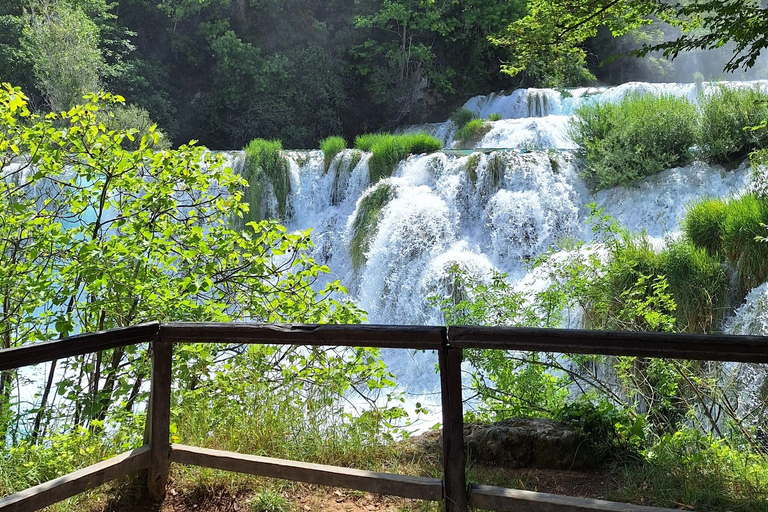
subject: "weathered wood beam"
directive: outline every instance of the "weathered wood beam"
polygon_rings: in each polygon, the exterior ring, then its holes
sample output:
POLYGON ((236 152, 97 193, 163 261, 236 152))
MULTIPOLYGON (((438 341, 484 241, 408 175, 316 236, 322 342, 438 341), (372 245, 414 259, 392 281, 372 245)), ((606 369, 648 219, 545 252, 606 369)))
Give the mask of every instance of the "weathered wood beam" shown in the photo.
POLYGON ((441 480, 429 478, 382 473, 347 468, 294 461, 172 444, 170 455, 171 462, 250 474, 265 477, 283 479, 300 482, 352 489, 360 491, 425 500, 438 501, 442 499, 443 492, 441 480))
POLYGON ((284 344, 320 346, 343 346, 439 350, 445 327, 373 325, 368 324, 342 325, 297 325, 230 323, 163 323, 161 327, 162 340, 180 342, 284 344))
POLYGON ((160 325, 158 321, 144 324, 87 334, 77 335, 54 341, 42 342, 0 351, 0 371, 12 369, 94 352, 125 346, 148 342, 157 341, 160 325))
POLYGON ((698 360, 768 363, 768 337, 752 336, 687 334, 548 329, 484 327, 449 327, 448 335, 451 346, 465 349, 472 348, 608 355, 650 357, 698 360))
POLYGON ((148 467, 150 462, 150 447, 144 447, 116 456, 99 463, 0 499, 0 512, 30 512, 35 511, 99 486, 109 481, 125 477, 148 467))
POLYGON ((470 488, 469 505, 478 509, 515 512, 675 512, 674 509, 650 507, 585 498, 580 498, 537 492, 510 489, 492 486, 472 484, 470 488))

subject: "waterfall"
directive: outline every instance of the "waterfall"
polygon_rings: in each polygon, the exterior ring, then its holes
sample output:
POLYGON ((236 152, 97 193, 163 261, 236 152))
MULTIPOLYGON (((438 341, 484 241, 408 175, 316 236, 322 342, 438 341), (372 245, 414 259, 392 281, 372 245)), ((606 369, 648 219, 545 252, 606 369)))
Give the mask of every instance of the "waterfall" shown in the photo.
MULTIPOLYGON (((748 186, 748 169, 745 164, 733 171, 699 162, 666 171, 632 185, 590 193, 580 176, 580 166, 567 130, 575 108, 587 102, 616 102, 632 94, 665 94, 686 97, 692 101, 720 84, 661 84, 631 83, 609 88, 529 89, 472 98, 464 106, 483 118, 495 113, 502 115, 471 151, 450 151, 455 127, 451 121, 403 128, 399 132, 426 131, 446 141, 449 150, 428 155, 412 155, 400 163, 391 177, 375 185, 369 182, 367 164, 371 154, 348 149, 336 155, 327 172, 324 168, 322 151, 285 152, 290 161, 291 187, 286 225, 292 230, 313 228, 313 258, 332 269, 326 280, 340 279, 349 289, 352 299, 368 312, 369 323, 398 324, 442 324, 441 312, 429 302, 431 296, 446 295, 450 289, 449 270, 455 265, 482 281, 494 271, 504 272, 515 289, 536 289, 547 279, 529 270, 526 263, 548 251, 559 251, 557 257, 567 258, 575 242, 586 242, 586 250, 598 250, 588 219, 593 202, 631 232, 644 232, 657 249, 681 234, 680 224, 690 203, 704 197, 725 197, 742 193, 748 186), (355 231, 355 219, 372 207, 369 198, 379 188, 378 212, 364 237, 355 231), (365 240, 357 265, 350 253, 353 241, 365 240)), ((400 383, 415 393, 428 393, 438 386, 434 355, 390 351, 384 357, 400 383)), ((724 84, 729 87, 768 87, 767 81, 724 84)), ((761 332, 752 321, 745 332, 761 332)), ((578 312, 568 324, 578 327, 578 312)))

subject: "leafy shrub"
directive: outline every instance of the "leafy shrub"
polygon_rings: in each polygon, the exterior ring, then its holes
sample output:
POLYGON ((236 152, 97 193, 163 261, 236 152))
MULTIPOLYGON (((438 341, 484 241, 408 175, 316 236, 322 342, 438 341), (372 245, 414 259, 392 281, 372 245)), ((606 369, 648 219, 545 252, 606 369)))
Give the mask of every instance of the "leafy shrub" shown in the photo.
POLYGON ((688 210, 683 223, 686 236, 695 246, 705 249, 711 255, 717 255, 722 249, 722 241, 723 225, 727 211, 726 203, 720 199, 708 198, 694 204, 688 210))
POLYGON ((703 97, 700 103, 701 114, 699 122, 699 145, 702 159, 714 164, 725 164, 748 156, 751 152, 768 146, 768 130, 753 130, 748 128, 761 124, 768 116, 768 95, 755 89, 719 87, 712 93, 703 97))
POLYGON ((355 269, 360 269, 367 261, 366 253, 369 249, 371 241, 375 235, 381 211, 392 198, 395 190, 389 183, 380 183, 361 198, 357 207, 356 215, 353 222, 349 248, 352 264, 355 269))
POLYGON ((450 120, 455 124, 457 129, 461 129, 469 122, 476 118, 476 115, 471 110, 464 108, 460 108, 451 113, 450 120))
POLYGON ((764 456, 743 448, 737 449, 727 441, 691 428, 684 428, 672 434, 665 433, 651 446, 644 451, 645 460, 640 464, 626 466, 621 477, 622 484, 608 499, 624 501, 642 496, 645 505, 676 508, 683 507, 698 510, 745 512, 766 511, 765 489, 768 484, 768 464, 764 456))
POLYGON ((330 167, 332 161, 335 156, 346 148, 346 142, 344 138, 339 136, 331 136, 320 141, 320 146, 324 154, 324 171, 327 172, 330 167))
POLYGON ((492 113, 488 118, 489 121, 493 122, 497 121, 502 120, 502 115, 499 113, 492 113))
POLYGON ((369 178, 371 183, 375 183, 381 179, 390 176, 395 170, 399 162, 411 154, 430 153, 442 149, 442 143, 437 139, 425 133, 416 133, 399 135, 383 134, 367 134, 356 137, 355 144, 356 148, 365 151, 369 151, 373 153, 368 163, 369 167, 369 178))
POLYGON ((480 119, 473 119, 467 123, 457 131, 455 136, 456 140, 460 142, 462 146, 473 145, 477 143, 491 128, 490 124, 480 119))
POLYGON ((605 400, 600 400, 595 403, 583 395, 576 400, 565 404, 558 412, 555 419, 570 426, 582 434, 592 445, 599 460, 609 459, 613 460, 625 458, 629 456, 638 456, 640 450, 645 446, 645 418, 627 409, 621 408, 605 400))
POLYGON ((726 203, 726 214, 723 224, 722 247, 729 260, 736 265, 738 273, 738 284, 740 293, 744 293, 768 279, 768 244, 758 241, 756 237, 764 235, 764 230, 760 225, 768 223, 768 203, 751 193, 726 203))
POLYGON ((587 104, 578 108, 571 125, 570 135, 579 146, 586 163, 583 176, 595 190, 619 185, 624 185, 673 167, 684 165, 691 160, 690 148, 696 141, 696 111, 694 106, 685 99, 666 96, 656 97, 646 95, 641 97, 633 96, 628 97, 618 104, 587 104))
POLYGON ((248 182, 250 186, 246 192, 244 198, 250 209, 245 221, 248 222, 261 220, 261 216, 264 180, 268 180, 271 184, 278 203, 278 215, 284 218, 286 207, 287 197, 290 192, 289 167, 288 161, 282 154, 282 142, 277 140, 254 139, 244 148, 245 154, 245 164, 243 172, 243 176, 248 182))
POLYGON ((594 297, 588 316, 594 327, 604 329, 664 331, 713 332, 718 328, 723 315, 725 298, 728 290, 728 279, 717 258, 685 239, 672 242, 660 252, 656 252, 646 238, 624 234, 610 245, 609 261, 606 265, 604 277, 588 285, 591 289, 582 294, 594 297))

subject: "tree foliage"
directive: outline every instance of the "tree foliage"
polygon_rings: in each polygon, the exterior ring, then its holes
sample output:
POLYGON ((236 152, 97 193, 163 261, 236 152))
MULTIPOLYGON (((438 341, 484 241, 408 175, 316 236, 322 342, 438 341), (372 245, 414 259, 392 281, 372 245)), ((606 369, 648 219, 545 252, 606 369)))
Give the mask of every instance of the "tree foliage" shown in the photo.
MULTIPOLYGON (((338 323, 359 322, 364 314, 352 304, 336 298, 346 290, 336 281, 317 291, 312 286, 328 269, 315 263, 307 254, 311 243, 308 232, 290 233, 273 222, 250 223, 244 230, 231 228, 231 218, 244 215, 248 208, 242 201, 243 180, 218 156, 192 144, 158 153, 149 147, 160 139, 153 125, 141 137, 136 130, 112 129, 100 121, 100 111, 123 101, 110 94, 88 95, 87 103, 41 118, 30 113, 23 93, 4 83, 0 92, 0 208, 5 212, 0 223, 0 329, 2 349, 77 333, 125 326, 152 320, 170 320, 338 323), (126 149, 125 140, 137 142, 135 151, 126 149)), ((55 362, 32 409, 12 398, 16 379, 12 372, 0 373, 0 419, 4 419, 0 439, 7 442, 6 430, 11 426, 10 438, 41 436, 45 430, 131 416, 146 397, 142 385, 149 376, 149 360, 143 347, 126 347, 55 362), (62 405, 50 407, 55 395, 62 405)), ((300 398, 311 382, 332 382, 337 397, 353 383, 382 388, 390 377, 373 350, 337 351, 264 348, 250 354, 272 372, 271 386, 300 398), (303 372, 301 378, 282 379, 285 360, 303 372)), ((212 346, 185 346, 176 351, 175 376, 180 389, 196 389, 222 358, 238 357, 238 349, 212 346)))

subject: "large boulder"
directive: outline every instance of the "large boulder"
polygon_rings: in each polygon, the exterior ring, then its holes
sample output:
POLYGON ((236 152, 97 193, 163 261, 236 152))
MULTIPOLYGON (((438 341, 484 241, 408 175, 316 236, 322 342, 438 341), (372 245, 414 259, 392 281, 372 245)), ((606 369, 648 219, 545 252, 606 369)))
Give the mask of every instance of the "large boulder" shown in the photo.
POLYGON ((537 468, 575 470, 597 468, 598 460, 590 442, 573 429, 564 424, 552 420, 537 418, 512 418, 488 425, 482 424, 465 424, 464 429, 465 445, 468 459, 483 464, 514 468, 533 467, 537 468))

